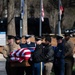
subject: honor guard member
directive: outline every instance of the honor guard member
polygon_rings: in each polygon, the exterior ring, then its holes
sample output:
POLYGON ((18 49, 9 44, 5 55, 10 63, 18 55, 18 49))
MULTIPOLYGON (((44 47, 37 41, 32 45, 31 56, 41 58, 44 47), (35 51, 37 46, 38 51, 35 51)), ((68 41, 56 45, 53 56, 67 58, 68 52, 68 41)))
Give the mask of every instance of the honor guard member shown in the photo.
POLYGON ((34 42, 31 42, 31 37, 33 36, 29 35, 26 35, 25 37, 26 43, 24 44, 20 44, 21 48, 29 48, 31 51, 32 53, 35 49, 35 45, 36 46, 34 42))
POLYGON ((65 52, 65 75, 72 75, 72 70, 74 62, 73 53, 74 48, 74 44, 70 41, 70 33, 65 33, 65 35, 63 36, 65 36, 64 40, 65 52))
MULTIPOLYGON (((34 42, 31 42, 31 37, 33 36, 29 35, 25 35, 25 37, 26 43, 24 44, 21 43, 20 46, 22 48, 28 48, 31 52, 32 53, 33 53, 35 49, 35 45, 36 46, 34 42)), ((23 67, 22 70, 22 74, 20 75, 24 75, 24 69, 26 73, 26 75, 32 75, 32 65, 28 62, 30 61, 26 61, 26 65, 23 70, 23 67)))
POLYGON ((6 58, 6 65, 5 68, 6 68, 6 73, 7 73, 7 75, 17 75, 15 73, 17 73, 15 72, 15 68, 13 70, 12 67, 10 66, 10 59, 9 59, 9 55, 11 51, 15 50, 20 49, 20 46, 18 45, 14 42, 14 36, 11 35, 8 35, 8 44, 6 44, 6 46, 4 46, 4 48, 3 48, 3 56, 4 56, 4 58, 6 58), (15 73, 14 72, 15 72, 15 73))
POLYGON ((21 37, 17 36, 15 36, 15 43, 19 45, 20 45, 21 41, 21 37))
POLYGON ((57 44, 57 45, 54 51, 54 69, 55 75, 64 75, 65 65, 64 56, 65 58, 64 54, 64 50, 63 37, 58 35, 56 36, 57 44), (57 68, 58 68, 58 69, 57 70, 57 68))
MULTIPOLYGON (((15 36, 15 43, 20 46, 21 41, 21 37, 19 36, 15 36)), ((20 71, 23 70, 21 68, 17 66, 16 69, 16 75, 22 75, 20 71)))

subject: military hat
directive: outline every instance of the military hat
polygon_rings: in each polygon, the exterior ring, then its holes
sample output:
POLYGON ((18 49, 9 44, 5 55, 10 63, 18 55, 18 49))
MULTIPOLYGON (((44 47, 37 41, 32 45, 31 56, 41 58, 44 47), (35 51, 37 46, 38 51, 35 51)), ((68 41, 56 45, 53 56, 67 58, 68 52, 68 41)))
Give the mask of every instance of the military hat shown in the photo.
POLYGON ((70 36, 71 33, 70 30, 66 30, 65 32, 64 30, 64 36, 67 37, 65 36, 70 36))
POLYGON ((43 39, 39 36, 38 36, 36 37, 35 38, 36 41, 42 40, 43 39))
POLYGON ((58 40, 63 39, 63 36, 59 35, 57 35, 56 38, 58 40))
POLYGON ((22 38, 19 36, 15 36, 15 40, 20 40, 22 38))
POLYGON ((15 36, 11 35, 8 35, 8 39, 14 39, 15 36))
POLYGON ((70 33, 64 33, 64 36, 70 36, 70 33))
POLYGON ((31 37, 31 35, 25 35, 25 39, 27 39, 31 37))

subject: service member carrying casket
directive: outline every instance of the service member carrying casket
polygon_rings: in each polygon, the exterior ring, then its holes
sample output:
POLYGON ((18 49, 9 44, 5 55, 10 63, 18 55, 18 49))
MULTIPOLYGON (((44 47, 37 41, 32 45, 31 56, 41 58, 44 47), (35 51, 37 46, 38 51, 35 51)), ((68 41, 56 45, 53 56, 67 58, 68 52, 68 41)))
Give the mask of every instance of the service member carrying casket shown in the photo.
POLYGON ((10 52, 15 50, 20 49, 20 46, 15 43, 14 40, 14 36, 12 35, 8 35, 8 43, 5 47, 4 45, 3 52, 2 52, 5 59, 6 57, 6 67, 5 65, 7 75, 16 75, 15 68, 14 69, 10 66, 9 57, 10 52))

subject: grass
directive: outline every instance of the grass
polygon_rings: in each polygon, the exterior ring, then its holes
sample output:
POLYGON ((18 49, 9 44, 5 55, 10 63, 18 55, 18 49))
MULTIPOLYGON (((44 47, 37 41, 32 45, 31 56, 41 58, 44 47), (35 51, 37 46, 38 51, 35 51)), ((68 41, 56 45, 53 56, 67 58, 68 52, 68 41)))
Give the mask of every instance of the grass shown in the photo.
POLYGON ((72 75, 75 75, 75 63, 74 63, 72 75))
MULTIPOLYGON (((74 64, 72 72, 72 75, 75 75, 75 64, 74 64)), ((54 72, 50 72, 52 73, 49 75, 55 75, 54 72)))
POLYGON ((55 75, 54 72, 53 73, 52 71, 50 75, 55 75))

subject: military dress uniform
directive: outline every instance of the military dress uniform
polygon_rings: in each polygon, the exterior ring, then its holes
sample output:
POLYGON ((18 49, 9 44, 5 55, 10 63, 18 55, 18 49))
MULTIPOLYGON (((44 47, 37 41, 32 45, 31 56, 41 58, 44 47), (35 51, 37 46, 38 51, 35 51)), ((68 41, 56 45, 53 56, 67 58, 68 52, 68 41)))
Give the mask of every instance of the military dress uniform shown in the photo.
MULTIPOLYGON (((21 43, 20 46, 22 48, 28 48, 30 50, 31 54, 34 52, 35 48, 35 43, 30 41, 31 35, 26 35, 25 37, 26 43, 25 44, 21 43), (28 41, 27 42, 27 40, 28 40, 28 41)), ((18 72, 21 72, 21 75, 24 75, 24 70, 26 74, 27 75, 32 75, 32 65, 30 65, 29 60, 26 60, 25 63, 28 64, 24 67, 20 67, 21 70, 18 72)))
MULTIPOLYGON (((3 51, 3 55, 5 59, 6 57, 6 66, 5 66, 7 74, 8 75, 15 75, 14 71, 14 68, 12 72, 12 66, 11 68, 9 56, 10 52, 12 52, 14 50, 20 49, 20 47, 21 46, 17 45, 14 41, 12 45, 10 44, 6 44, 8 45, 4 46, 3 51), (14 73, 14 74, 13 74, 13 73, 14 73)), ((8 38, 9 40, 12 39, 12 35, 11 38, 8 38)))
POLYGON ((74 46, 72 42, 69 40, 65 42, 65 75, 72 75, 72 70, 74 62, 73 54, 73 50, 74 46))
POLYGON ((57 41, 57 45, 54 50, 54 62, 53 67, 54 65, 54 71, 55 75, 64 75, 65 65, 64 67, 65 63, 64 56, 64 51, 63 38, 62 36, 58 36, 56 37, 57 41), (57 68, 58 68, 58 69, 57 70, 57 68))
POLYGON ((65 33, 64 45, 65 51, 64 50, 65 54, 65 75, 72 75, 72 70, 74 62, 73 53, 74 45, 70 40, 70 33, 65 33))

